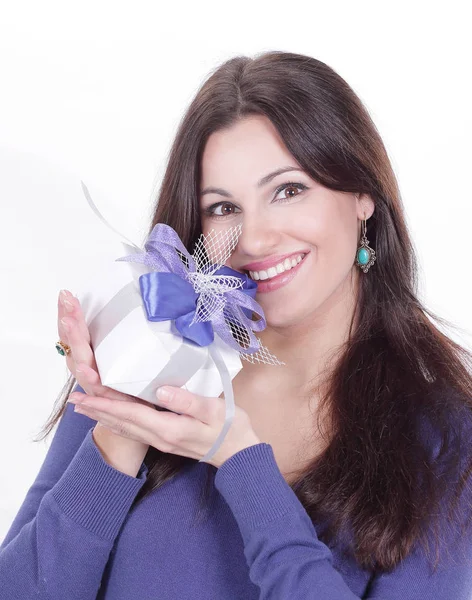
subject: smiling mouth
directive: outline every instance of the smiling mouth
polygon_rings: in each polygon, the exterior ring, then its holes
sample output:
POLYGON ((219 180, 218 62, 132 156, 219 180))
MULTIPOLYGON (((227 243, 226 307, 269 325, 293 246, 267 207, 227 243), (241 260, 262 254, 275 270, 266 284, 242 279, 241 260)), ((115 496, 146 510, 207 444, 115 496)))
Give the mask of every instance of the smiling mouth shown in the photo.
POLYGON ((275 266, 271 267, 268 269, 252 272, 254 276, 256 273, 258 278, 251 276, 251 271, 247 270, 242 270, 252 281, 261 282, 267 282, 276 279, 280 276, 285 274, 298 267, 308 254, 308 253, 301 253, 295 258, 289 258, 275 266), (301 256, 300 260, 296 259, 301 256))

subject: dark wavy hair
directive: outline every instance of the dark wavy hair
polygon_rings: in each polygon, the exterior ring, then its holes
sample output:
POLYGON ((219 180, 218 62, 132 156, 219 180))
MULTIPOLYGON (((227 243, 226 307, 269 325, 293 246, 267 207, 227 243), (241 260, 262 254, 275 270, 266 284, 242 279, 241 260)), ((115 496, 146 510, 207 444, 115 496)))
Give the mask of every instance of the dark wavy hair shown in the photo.
MULTIPOLYGON (((448 514, 448 523, 441 523, 441 537, 447 525, 454 536, 460 521, 463 534, 471 519, 457 509, 460 498, 471 509, 471 443, 464 432, 464 424, 472 421, 472 354, 445 334, 432 321, 456 327, 428 310, 418 299, 417 260, 408 230, 398 185, 383 142, 369 114, 354 91, 332 68, 312 57, 289 52, 269 51, 251 57, 235 56, 214 70, 201 86, 180 123, 157 198, 148 234, 157 223, 165 223, 175 229, 190 253, 201 230, 199 202, 201 159, 206 142, 212 133, 230 127, 248 115, 263 115, 272 121, 287 148, 309 176, 331 190, 371 195, 376 208, 369 222, 369 240, 377 255, 376 264, 361 278, 356 309, 358 320, 330 373, 320 406, 327 406, 334 434, 325 448, 291 486, 313 521, 323 519, 328 526, 317 534, 329 546, 345 527, 353 536, 347 550, 362 568, 390 571, 420 543, 429 555, 429 533, 435 526, 438 545, 439 515, 448 514)), ((149 448, 145 461, 150 471, 135 504, 197 460, 149 448)), ((48 435, 63 413, 76 380, 72 375, 65 385, 41 434, 48 435)), ((202 506, 207 506, 217 468, 202 462, 207 467, 206 486, 202 486, 202 506)))

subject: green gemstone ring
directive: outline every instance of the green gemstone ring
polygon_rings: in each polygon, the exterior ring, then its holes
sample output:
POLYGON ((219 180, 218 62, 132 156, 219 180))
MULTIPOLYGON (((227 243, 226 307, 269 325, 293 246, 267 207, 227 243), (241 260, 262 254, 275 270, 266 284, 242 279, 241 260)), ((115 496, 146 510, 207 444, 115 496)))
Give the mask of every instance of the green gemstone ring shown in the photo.
POLYGON ((71 351, 70 346, 59 340, 56 344, 56 348, 57 352, 63 356, 70 354, 71 351))

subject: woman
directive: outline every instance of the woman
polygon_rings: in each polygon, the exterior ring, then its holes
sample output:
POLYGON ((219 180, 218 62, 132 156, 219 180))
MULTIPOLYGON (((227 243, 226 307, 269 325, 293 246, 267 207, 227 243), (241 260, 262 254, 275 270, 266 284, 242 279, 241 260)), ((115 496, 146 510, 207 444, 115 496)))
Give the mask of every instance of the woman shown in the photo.
POLYGON ((44 463, 1 547, 1 585, 11 597, 92 598, 292 599, 419 598, 466 600, 472 589, 471 477, 472 387, 469 353, 437 329, 417 295, 417 266, 394 173, 379 134, 362 103, 345 81, 328 66, 311 57, 285 52, 267 52, 254 58, 236 57, 221 65, 200 88, 177 132, 149 231, 159 222, 173 226, 190 252, 199 234, 243 224, 238 244, 227 265, 254 278, 268 325, 258 338, 285 364, 283 369, 248 361, 233 381, 237 412, 227 439, 210 463, 198 462, 215 441, 225 415, 221 398, 208 401, 174 388, 170 401, 158 400, 160 408, 101 386, 79 301, 69 293, 59 303, 59 336, 72 350, 66 357, 71 376, 45 434, 60 422, 44 463), (85 399, 91 400, 77 415, 66 400, 85 399), (199 508, 206 518, 194 519, 199 508))

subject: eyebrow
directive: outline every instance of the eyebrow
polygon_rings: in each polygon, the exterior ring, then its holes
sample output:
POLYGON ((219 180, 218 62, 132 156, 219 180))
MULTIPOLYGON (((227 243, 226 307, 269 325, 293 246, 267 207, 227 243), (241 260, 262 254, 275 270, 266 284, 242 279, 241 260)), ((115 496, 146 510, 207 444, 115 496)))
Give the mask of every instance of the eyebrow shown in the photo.
MULTIPOLYGON (((282 167, 272 172, 260 179, 261 180, 257 183, 257 187, 260 188, 268 183, 277 176, 283 173, 290 171, 303 171, 303 169, 291 166, 285 166, 287 167, 282 167)), ((229 192, 221 188, 213 187, 210 186, 203 189, 200 194, 202 196, 206 194, 215 193, 229 198, 233 197, 229 192)))

